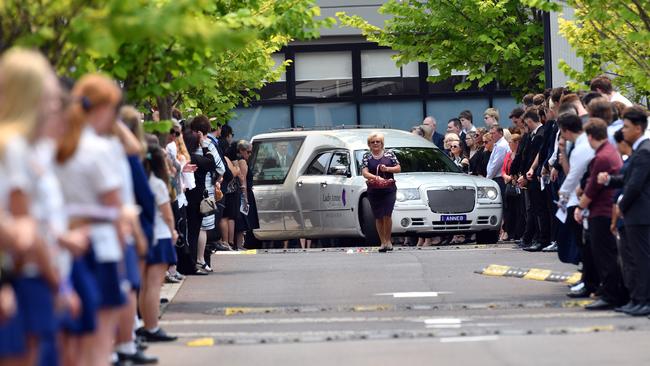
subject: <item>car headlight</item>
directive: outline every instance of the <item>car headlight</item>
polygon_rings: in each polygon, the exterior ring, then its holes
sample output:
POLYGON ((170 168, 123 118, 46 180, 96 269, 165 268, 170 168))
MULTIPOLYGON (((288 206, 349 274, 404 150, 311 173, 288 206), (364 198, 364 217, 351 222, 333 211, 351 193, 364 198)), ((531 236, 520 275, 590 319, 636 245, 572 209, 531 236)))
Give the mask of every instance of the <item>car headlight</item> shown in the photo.
POLYGON ((416 188, 410 188, 408 189, 398 189, 398 190, 396 194, 396 200, 401 202, 406 201, 415 200, 419 200, 420 198, 420 193, 418 189, 416 188))
POLYGON ((478 190, 478 198, 481 199, 487 199, 494 200, 498 197, 498 193, 496 188, 490 187, 479 187, 478 190))

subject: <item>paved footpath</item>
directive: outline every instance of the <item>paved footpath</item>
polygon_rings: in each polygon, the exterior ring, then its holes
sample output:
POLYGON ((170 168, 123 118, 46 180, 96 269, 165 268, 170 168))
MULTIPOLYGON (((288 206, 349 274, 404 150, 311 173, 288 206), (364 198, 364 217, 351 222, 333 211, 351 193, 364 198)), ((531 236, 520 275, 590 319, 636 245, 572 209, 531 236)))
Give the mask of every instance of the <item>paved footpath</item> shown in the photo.
POLYGON ((151 345, 151 353, 160 357, 162 365, 392 365, 400 363, 411 365, 627 365, 650 365, 650 319, 629 317, 609 311, 589 312, 581 308, 589 301, 572 301, 565 296, 568 284, 576 279, 575 267, 560 263, 554 253, 527 253, 502 244, 489 246, 475 245, 422 249, 407 248, 384 254, 362 248, 326 250, 254 251, 217 255, 213 259, 215 273, 208 276, 188 277, 175 295, 173 289, 166 294, 173 300, 165 309, 161 324, 167 331, 181 337, 176 343, 151 345))

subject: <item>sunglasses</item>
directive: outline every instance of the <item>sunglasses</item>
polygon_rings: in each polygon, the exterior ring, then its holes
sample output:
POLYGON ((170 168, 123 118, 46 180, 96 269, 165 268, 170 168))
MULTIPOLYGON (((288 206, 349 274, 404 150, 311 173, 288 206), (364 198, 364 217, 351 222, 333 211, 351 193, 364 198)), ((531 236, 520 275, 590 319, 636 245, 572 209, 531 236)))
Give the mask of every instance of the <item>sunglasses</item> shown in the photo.
POLYGON ((450 146, 450 148, 459 148, 459 146, 457 145, 454 145, 450 146))
POLYGON ((379 144, 383 142, 381 141, 371 141, 370 143, 375 144, 379 144))

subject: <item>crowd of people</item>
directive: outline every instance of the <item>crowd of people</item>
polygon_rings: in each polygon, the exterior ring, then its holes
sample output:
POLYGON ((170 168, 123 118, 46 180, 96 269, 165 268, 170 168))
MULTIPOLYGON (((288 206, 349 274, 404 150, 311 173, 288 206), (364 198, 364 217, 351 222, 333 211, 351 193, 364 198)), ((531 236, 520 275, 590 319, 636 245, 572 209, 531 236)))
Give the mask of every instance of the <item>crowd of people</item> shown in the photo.
POLYGON ((206 275, 211 271, 210 255, 216 248, 206 245, 208 232, 218 226, 221 239, 213 240, 222 251, 241 248, 247 234, 259 226, 248 161, 252 145, 246 141, 233 141, 233 130, 227 125, 217 129, 214 122, 201 115, 185 120, 175 109, 173 125, 167 134, 144 134, 141 113, 133 107, 122 105, 122 91, 114 80, 99 74, 85 75, 73 84, 58 78, 48 61, 38 52, 16 48, 4 53, 0 59, 0 234, 0 365, 92 365, 157 363, 157 358, 146 353, 148 343, 176 340, 158 325, 162 281, 178 282, 186 275, 206 275))
MULTIPOLYGON (((524 250, 530 252, 556 252, 563 263, 581 264, 582 279, 567 295, 574 298, 589 297, 597 299, 585 308, 591 310, 611 309, 635 316, 650 316, 650 217, 645 213, 650 207, 650 144, 647 140, 648 110, 642 106, 636 105, 614 90, 610 79, 604 75, 592 79, 589 92, 573 92, 563 87, 546 90, 542 93, 525 95, 522 105, 509 113, 511 124, 506 128, 500 124, 498 111, 490 107, 483 115, 485 128, 475 128, 471 112, 465 111, 448 121, 447 132, 444 136, 436 133, 436 120, 428 116, 421 125, 413 128, 412 132, 432 141, 448 154, 462 171, 494 180, 499 185, 504 205, 504 216, 500 240, 513 240, 524 250)), ((420 238, 418 245, 432 245, 432 239, 420 238)))

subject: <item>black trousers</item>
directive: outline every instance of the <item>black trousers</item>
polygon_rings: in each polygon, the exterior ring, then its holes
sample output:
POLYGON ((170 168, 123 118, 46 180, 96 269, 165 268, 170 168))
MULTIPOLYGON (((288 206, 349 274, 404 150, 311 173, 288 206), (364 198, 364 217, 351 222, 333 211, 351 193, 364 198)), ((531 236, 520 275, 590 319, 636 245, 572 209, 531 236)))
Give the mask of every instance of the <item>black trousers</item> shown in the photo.
POLYGON ((590 244, 588 247, 593 260, 600 282, 600 286, 599 291, 603 299, 611 303, 619 305, 625 304, 629 300, 629 296, 623 282, 623 277, 618 262, 618 250, 615 237, 610 231, 611 218, 607 217, 589 217, 589 228, 590 244))
MULTIPOLYGON (((577 231, 576 233, 577 237, 577 244, 580 251, 580 255, 582 264, 582 281, 589 292, 595 292, 599 293, 601 283, 598 271, 594 260, 593 247, 591 243, 591 236, 589 235, 589 231, 583 229, 583 223, 577 223, 574 227, 577 231)), ((573 218, 573 212, 577 206, 570 208, 571 215, 566 219, 575 222, 573 218)))
POLYGON ((527 221, 527 229, 524 235, 524 241, 529 242, 536 239, 539 242, 545 245, 550 244, 550 232, 551 228, 547 198, 545 193, 541 189, 540 182, 534 179, 528 183, 528 195, 530 203, 530 209, 527 213, 527 218, 533 221, 529 224, 527 221), (532 226, 535 226, 536 230, 536 235, 529 231, 530 226, 532 230, 532 226))
POLYGON ((502 202, 506 203, 505 202, 505 182, 503 178, 504 177, 496 177, 492 179, 498 184, 500 190, 500 194, 502 198, 502 202))
POLYGON ((635 259, 635 266, 633 273, 637 281, 633 289, 631 289, 631 296, 633 300, 642 303, 650 303, 650 225, 629 225, 625 224, 626 244, 630 246, 631 252, 635 259))
POLYGON ((188 202, 186 213, 187 219, 187 240, 189 248, 189 260, 182 266, 177 267, 180 273, 187 274, 194 274, 196 271, 195 265, 197 256, 198 242, 198 238, 203 217, 200 211, 200 204, 202 197, 203 189, 198 187, 194 189, 186 192, 186 195, 188 202))
POLYGON ((524 231, 522 235, 522 241, 525 243, 530 244, 537 236, 538 227, 531 203, 531 195, 529 189, 523 190, 524 194, 524 209, 525 223, 525 227, 524 231))
POLYGON ((627 238, 626 232, 624 227, 620 227, 619 230, 618 251, 620 259, 620 263, 625 286, 631 294, 636 286, 637 278, 636 270, 637 262, 632 251, 632 247, 627 238))

